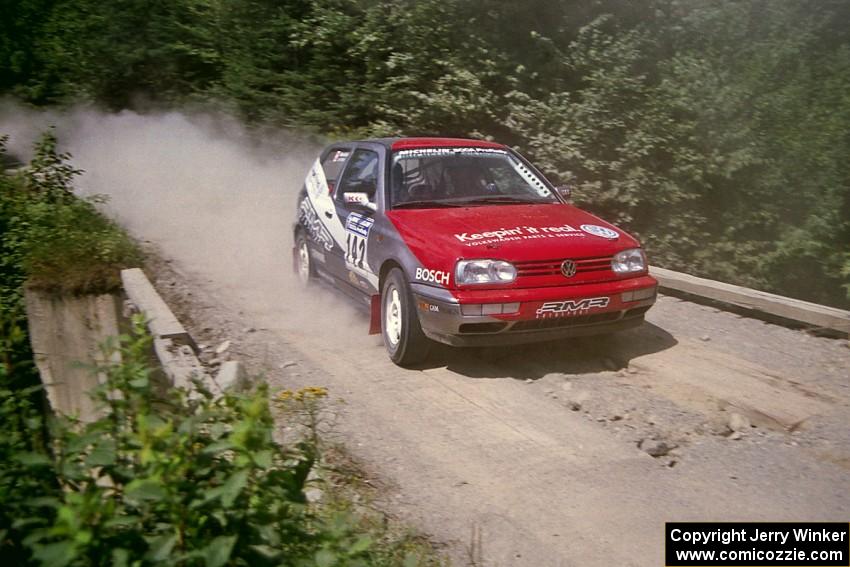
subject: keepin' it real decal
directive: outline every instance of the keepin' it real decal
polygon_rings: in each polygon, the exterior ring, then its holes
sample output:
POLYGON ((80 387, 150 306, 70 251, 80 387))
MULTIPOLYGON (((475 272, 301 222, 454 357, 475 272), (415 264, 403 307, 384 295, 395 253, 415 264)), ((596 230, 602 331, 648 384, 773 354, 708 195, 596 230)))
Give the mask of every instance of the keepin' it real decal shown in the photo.
POLYGON ((551 238, 578 237, 585 237, 586 233, 567 224, 556 226, 535 227, 529 226, 519 226, 512 228, 500 228, 495 230, 476 233, 457 233, 452 235, 467 246, 475 246, 498 242, 551 238))

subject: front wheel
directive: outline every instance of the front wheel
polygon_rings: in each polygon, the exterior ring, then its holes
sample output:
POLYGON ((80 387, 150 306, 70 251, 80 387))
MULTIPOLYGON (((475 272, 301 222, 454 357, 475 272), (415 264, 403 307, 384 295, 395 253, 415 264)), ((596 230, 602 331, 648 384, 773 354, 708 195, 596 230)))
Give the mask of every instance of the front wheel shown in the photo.
POLYGON ((385 280, 382 292, 382 333, 385 346, 392 361, 401 366, 409 366, 422 362, 427 356, 432 342, 423 333, 415 307, 412 294, 402 271, 397 268, 393 268, 385 280))

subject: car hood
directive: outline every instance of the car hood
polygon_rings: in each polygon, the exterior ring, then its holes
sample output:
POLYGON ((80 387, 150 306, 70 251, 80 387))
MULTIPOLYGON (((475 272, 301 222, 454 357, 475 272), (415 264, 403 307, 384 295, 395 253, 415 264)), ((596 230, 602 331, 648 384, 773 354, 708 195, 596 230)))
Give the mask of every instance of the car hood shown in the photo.
POLYGON ((589 213, 568 204, 501 205, 455 208, 394 210, 386 213, 406 244, 425 268, 451 271, 457 259, 491 258, 517 262, 566 258, 578 259, 608 256, 625 249, 638 247, 639 243, 629 234, 589 213))

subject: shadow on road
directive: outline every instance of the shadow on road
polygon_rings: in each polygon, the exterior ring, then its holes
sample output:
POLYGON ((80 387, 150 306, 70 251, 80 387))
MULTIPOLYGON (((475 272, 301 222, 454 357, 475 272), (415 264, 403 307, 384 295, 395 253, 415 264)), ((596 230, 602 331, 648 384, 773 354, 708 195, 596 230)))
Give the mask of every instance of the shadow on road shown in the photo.
POLYGON ((637 328, 605 336, 585 337, 510 347, 466 348, 453 348, 437 344, 424 368, 445 367, 449 370, 471 378, 494 378, 537 379, 551 373, 576 374, 586 374, 626 368, 632 358, 667 350, 679 342, 667 331, 651 323, 645 323, 637 328))

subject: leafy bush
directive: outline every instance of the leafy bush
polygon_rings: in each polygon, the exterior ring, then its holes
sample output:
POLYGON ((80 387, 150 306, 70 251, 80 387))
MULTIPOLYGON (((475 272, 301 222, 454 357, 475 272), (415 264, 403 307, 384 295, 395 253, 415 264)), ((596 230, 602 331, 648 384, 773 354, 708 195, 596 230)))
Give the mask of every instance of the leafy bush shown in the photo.
MULTIPOLYGON (((192 390, 156 387, 147 360, 151 339, 145 334, 143 320, 135 318, 131 335, 120 337, 117 347, 122 361, 94 369, 107 377, 95 395, 103 407, 103 417, 86 425, 70 419, 57 419, 51 423, 51 442, 47 450, 33 443, 4 441, 0 448, 6 452, 0 472, 0 490, 17 485, 4 493, 4 505, 17 511, 13 529, 36 562, 46 566, 105 565, 370 565, 371 539, 357 534, 346 516, 322 517, 306 501, 304 491, 316 459, 314 446, 306 440, 284 449, 271 438, 274 426, 265 385, 249 393, 227 393, 217 399, 197 382, 192 390)), ((7 418, 7 406, 16 413, 6 396, 0 409, 0 417, 7 418)), ((15 543, 7 534, 1 550, 15 543)))
MULTIPOLYGON (((20 454, 46 450, 47 438, 42 417, 46 402, 35 367, 26 326, 26 314, 22 299, 22 288, 26 275, 22 267, 23 251, 11 228, 18 223, 16 203, 12 197, 19 186, 10 176, 0 175, 0 245, 0 503, 0 552, 5 563, 12 565, 24 564, 29 554, 21 542, 27 526, 14 524, 26 513, 24 502, 35 495, 48 494, 58 489, 55 478, 40 471, 32 471, 13 457, 20 454)), ((0 137, 0 154, 5 146, 6 137, 0 137)))
POLYGON ((97 211, 96 206, 102 198, 80 199, 73 194, 73 179, 81 172, 68 165, 69 154, 57 153, 55 134, 49 130, 35 146, 36 154, 29 166, 12 178, 4 176, 2 194, 0 198, 0 221, 4 226, 4 243, 0 255, 0 268, 13 270, 18 263, 19 276, 9 282, 10 298, 20 288, 20 274, 26 277, 28 285, 44 290, 76 294, 109 292, 120 288, 120 269, 140 265, 141 255, 136 245, 123 229, 97 211))
POLYGON ((0 553, 5 564, 14 565, 25 564, 29 554, 22 542, 28 526, 20 520, 30 514, 28 499, 53 493, 58 490, 56 479, 46 471, 30 469, 19 457, 46 451, 47 441, 42 414, 45 403, 38 378, 35 372, 27 334, 15 316, 7 312, 0 312, 0 501, 3 505, 0 509, 0 553))

